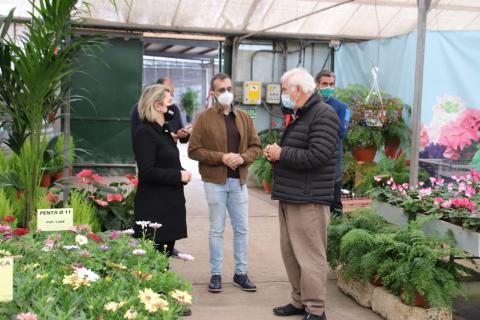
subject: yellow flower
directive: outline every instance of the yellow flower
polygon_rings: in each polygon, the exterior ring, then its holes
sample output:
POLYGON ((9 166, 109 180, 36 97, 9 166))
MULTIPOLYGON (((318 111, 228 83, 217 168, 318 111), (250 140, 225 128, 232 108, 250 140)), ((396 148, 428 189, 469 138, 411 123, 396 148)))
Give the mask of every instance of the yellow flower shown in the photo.
POLYGON ((151 313, 153 313, 159 310, 164 311, 168 311, 168 301, 165 300, 161 298, 153 298, 149 303, 145 304, 145 309, 151 313))
POLYGON ((127 268, 128 267, 122 264, 118 264, 110 261, 106 261, 105 263, 107 267, 108 267, 121 270, 126 270, 127 268))
POLYGON ((187 292, 185 291, 175 290, 171 292, 170 291, 170 296, 175 299, 182 304, 192 304, 192 296, 187 292))
POLYGON ((11 252, 2 249, 1 251, 0 249, 0 256, 11 256, 11 252))
POLYGON ((140 279, 148 281, 152 279, 152 275, 141 271, 134 271, 133 270, 132 275, 140 279))
POLYGON ((130 309, 125 313, 124 318, 126 319, 133 320, 137 318, 138 314, 135 309, 132 308, 130 309))
POLYGON ((42 274, 37 274, 35 277, 35 279, 39 279, 40 280, 44 279, 48 277, 48 273, 44 273, 42 274))
POLYGON ((126 304, 126 301, 123 301, 118 303, 114 302, 110 302, 106 304, 105 303, 104 310, 109 311, 115 312, 126 304))
POLYGON ((107 282, 111 282, 112 281, 112 277, 109 275, 107 275, 104 280, 107 282))
POLYGON ((39 267, 40 265, 37 263, 31 263, 33 264, 28 264, 23 267, 22 270, 24 271, 28 271, 26 270, 32 269, 32 270, 39 267))
POLYGON ((66 285, 71 285, 74 289, 75 290, 82 286, 90 286, 92 281, 90 279, 86 278, 85 279, 76 273, 73 274, 68 276, 66 274, 64 277, 62 283, 66 285))
POLYGON ((152 290, 148 288, 147 288, 142 291, 139 291, 138 299, 144 304, 148 304, 151 301, 155 299, 160 298, 160 295, 156 293, 152 290))

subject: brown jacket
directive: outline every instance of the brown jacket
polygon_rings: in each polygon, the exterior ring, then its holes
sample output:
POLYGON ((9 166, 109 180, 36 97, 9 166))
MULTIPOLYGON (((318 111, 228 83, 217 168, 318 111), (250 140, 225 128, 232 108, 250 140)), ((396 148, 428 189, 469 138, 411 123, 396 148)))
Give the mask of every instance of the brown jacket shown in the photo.
MULTIPOLYGON (((200 113, 194 124, 189 144, 188 154, 191 159, 199 161, 199 170, 203 181, 219 184, 225 184, 227 179, 227 166, 223 164, 222 159, 223 155, 228 152, 227 131, 223 111, 217 105, 200 113)), ((243 165, 239 167, 240 181, 242 185, 245 184, 248 171, 248 166, 258 157, 261 152, 260 140, 257 134, 251 118, 244 112, 233 108, 235 114, 236 124, 241 137, 238 152, 245 161, 243 165)))

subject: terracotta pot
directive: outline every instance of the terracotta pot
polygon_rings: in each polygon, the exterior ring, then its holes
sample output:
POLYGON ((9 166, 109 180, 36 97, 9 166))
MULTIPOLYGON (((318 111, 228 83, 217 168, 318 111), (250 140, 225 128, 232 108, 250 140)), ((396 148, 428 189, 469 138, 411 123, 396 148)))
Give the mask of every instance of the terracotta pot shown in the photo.
POLYGON ((374 160, 376 153, 376 148, 374 147, 355 147, 353 151, 353 154, 355 158, 358 162, 371 162, 374 160))
POLYGON ((40 182, 40 186, 46 188, 50 186, 52 182, 50 174, 44 173, 46 174, 43 174, 40 182))
POLYGON ((262 184, 263 188, 265 192, 266 193, 271 194, 272 192, 272 186, 268 181, 264 180, 263 179, 262 184))
POLYGON ((400 139, 396 138, 385 142, 384 149, 385 154, 390 158, 393 159, 397 158, 399 154, 398 153, 397 151, 400 145, 400 139))
POLYGON ((54 174, 54 181, 56 181, 61 179, 65 176, 64 175, 63 171, 61 171, 54 174))
MULTIPOLYGON (((424 308, 427 306, 427 302, 424 296, 420 294, 417 292, 415 292, 415 297, 412 305, 416 307, 419 307, 424 308)), ((401 299, 402 303, 408 305, 403 299, 402 297, 401 299)))
POLYGON ((383 287, 383 283, 381 279, 377 273, 375 273, 370 277, 369 281, 371 284, 377 287, 383 287))

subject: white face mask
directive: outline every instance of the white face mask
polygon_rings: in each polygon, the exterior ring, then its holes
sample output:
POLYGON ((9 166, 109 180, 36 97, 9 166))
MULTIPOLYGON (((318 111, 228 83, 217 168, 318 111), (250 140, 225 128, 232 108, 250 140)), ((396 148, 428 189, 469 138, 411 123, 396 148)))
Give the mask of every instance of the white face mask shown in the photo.
POLYGON ((232 92, 230 92, 226 91, 217 97, 217 99, 218 103, 224 106, 230 106, 233 101, 233 99, 234 97, 232 92))

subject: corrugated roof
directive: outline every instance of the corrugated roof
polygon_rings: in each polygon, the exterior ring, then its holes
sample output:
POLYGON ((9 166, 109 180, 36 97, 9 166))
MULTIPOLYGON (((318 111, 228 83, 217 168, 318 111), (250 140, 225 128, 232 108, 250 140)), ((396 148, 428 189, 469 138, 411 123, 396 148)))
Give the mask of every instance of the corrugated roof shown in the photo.
MULTIPOLYGON (((87 17, 90 22, 104 24, 147 26, 170 31, 178 30, 193 32, 203 31, 222 34, 231 33, 238 34, 261 30, 280 23, 341 2, 346 0, 117 0, 118 11, 114 10, 108 0, 89 0, 93 5, 91 16, 87 17)), ((379 31, 382 37, 394 36, 416 30, 417 0, 355 0, 349 3, 279 27, 268 32, 272 34, 307 35, 322 37, 355 38, 375 38, 379 31)), ((480 0, 433 0, 428 17, 428 30, 480 30, 480 0)), ((5 15, 13 7, 17 7, 17 16, 25 16, 29 6, 27 0, 2 0, 0 4, 0 15, 5 15)))

